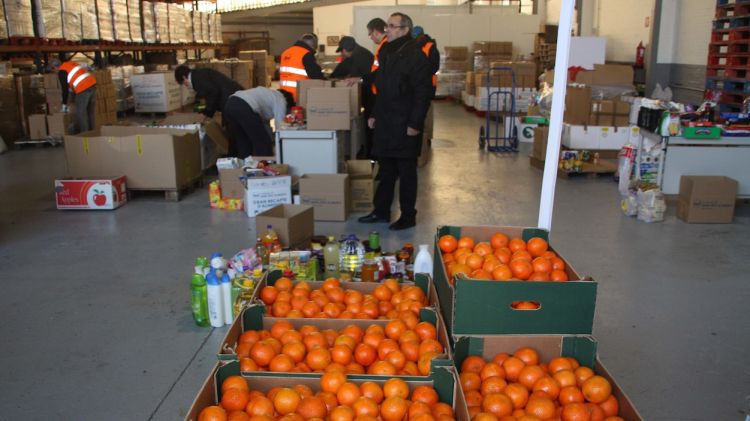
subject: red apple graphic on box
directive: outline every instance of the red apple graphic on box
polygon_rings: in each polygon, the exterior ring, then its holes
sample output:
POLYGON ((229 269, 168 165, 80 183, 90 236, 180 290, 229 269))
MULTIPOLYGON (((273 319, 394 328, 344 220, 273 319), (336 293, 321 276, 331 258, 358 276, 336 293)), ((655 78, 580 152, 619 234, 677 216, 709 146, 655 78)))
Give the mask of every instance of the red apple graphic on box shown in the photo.
POLYGON ((94 191, 93 200, 96 206, 103 206, 106 204, 107 198, 105 194, 100 190, 96 189, 94 189, 94 191))

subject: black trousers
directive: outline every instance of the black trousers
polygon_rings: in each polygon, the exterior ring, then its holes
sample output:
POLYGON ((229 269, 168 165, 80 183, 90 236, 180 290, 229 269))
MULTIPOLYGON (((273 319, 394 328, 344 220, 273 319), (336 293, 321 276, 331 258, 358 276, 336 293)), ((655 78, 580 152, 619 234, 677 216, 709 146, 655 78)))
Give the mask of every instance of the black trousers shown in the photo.
POLYGON ((231 136, 229 148, 229 155, 243 159, 249 156, 269 156, 273 155, 273 142, 267 129, 267 122, 263 121, 259 114, 256 113, 249 104, 240 98, 232 96, 226 102, 222 116, 231 136))
POLYGON ((401 212, 401 218, 415 218, 417 213, 415 207, 417 192, 417 158, 386 158, 380 157, 378 161, 380 168, 380 181, 375 193, 374 202, 375 214, 384 217, 390 217, 390 210, 393 200, 396 180, 399 180, 400 185, 399 194, 399 201, 401 212))

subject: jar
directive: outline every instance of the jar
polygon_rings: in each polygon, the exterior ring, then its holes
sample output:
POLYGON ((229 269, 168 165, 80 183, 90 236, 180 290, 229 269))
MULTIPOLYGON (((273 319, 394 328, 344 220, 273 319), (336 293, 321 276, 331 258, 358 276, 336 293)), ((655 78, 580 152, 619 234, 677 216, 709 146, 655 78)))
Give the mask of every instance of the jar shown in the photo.
POLYGON ((379 267, 376 261, 371 259, 369 259, 364 261, 361 270, 361 278, 362 282, 375 282, 379 280, 377 275, 379 272, 379 267))

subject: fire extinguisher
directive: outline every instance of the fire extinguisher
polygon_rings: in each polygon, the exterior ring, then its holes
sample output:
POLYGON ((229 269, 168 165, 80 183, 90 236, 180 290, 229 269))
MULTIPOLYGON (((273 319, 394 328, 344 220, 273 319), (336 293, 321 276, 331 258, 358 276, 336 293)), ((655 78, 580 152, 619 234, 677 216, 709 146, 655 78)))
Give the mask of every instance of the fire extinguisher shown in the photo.
POLYGON ((644 66, 644 65, 645 48, 641 40, 638 45, 636 49, 636 55, 635 66, 640 68, 644 66))

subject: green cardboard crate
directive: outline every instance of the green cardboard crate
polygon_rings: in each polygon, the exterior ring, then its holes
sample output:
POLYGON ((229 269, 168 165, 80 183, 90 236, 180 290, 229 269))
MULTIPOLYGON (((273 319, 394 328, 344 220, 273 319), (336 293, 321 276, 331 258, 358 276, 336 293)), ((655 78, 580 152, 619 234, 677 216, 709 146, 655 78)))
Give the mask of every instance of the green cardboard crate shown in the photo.
POLYGON ((682 127, 682 137, 689 139, 719 139, 722 132, 720 126, 715 126, 711 127, 682 127))
MULTIPOLYGON (((610 381, 613 389, 613 393, 618 400, 620 411, 619 416, 628 421, 642 421, 642 418, 630 400, 601 362, 597 357, 597 343, 594 338, 588 335, 489 335, 487 336, 469 336, 457 338, 454 353, 455 366, 460 367, 464 360, 471 355, 481 356, 486 360, 490 360, 499 353, 507 353, 512 355, 516 350, 522 347, 531 347, 537 351, 541 362, 547 362, 557 356, 574 357, 583 365, 591 368, 598 374, 610 381)), ((458 420, 469 419, 465 397, 459 381, 456 386, 457 392, 457 399, 456 416, 458 420)))
MULTIPOLYGON (((571 281, 563 282, 494 281, 460 279, 450 284, 440 252, 436 252, 434 263, 434 279, 444 319, 452 338, 469 335, 514 334, 588 334, 592 332, 597 287, 597 283, 590 278, 582 278, 564 257, 560 256, 566 263, 566 271, 571 281), (535 310, 517 310, 510 306, 515 301, 536 301, 542 306, 535 310)), ((494 233, 504 233, 511 238, 518 237, 527 241, 534 236, 548 239, 548 231, 536 228, 477 226, 464 227, 440 226, 435 237, 435 250, 439 251, 438 242, 441 235, 450 234, 458 238, 464 235, 473 237, 476 242, 488 241, 494 233)))
MULTIPOLYGON (((251 390, 257 390, 266 393, 273 387, 290 387, 297 384, 307 385, 316 393, 319 389, 319 373, 316 377, 300 376, 296 374, 264 373, 240 373, 239 362, 223 363, 219 362, 214 367, 193 401, 184 419, 186 421, 198 421, 198 417, 203 408, 217 404, 221 399, 221 384, 228 376, 240 375, 246 378, 251 390)), ((420 385, 426 385, 433 386, 437 392, 441 402, 449 403, 455 410, 457 399, 457 379, 453 368, 440 368, 433 371, 430 376, 417 379, 405 379, 411 390, 420 385)), ((366 381, 372 381, 381 385, 388 379, 383 378, 375 379, 371 377, 349 375, 348 380, 358 385, 366 381)))

